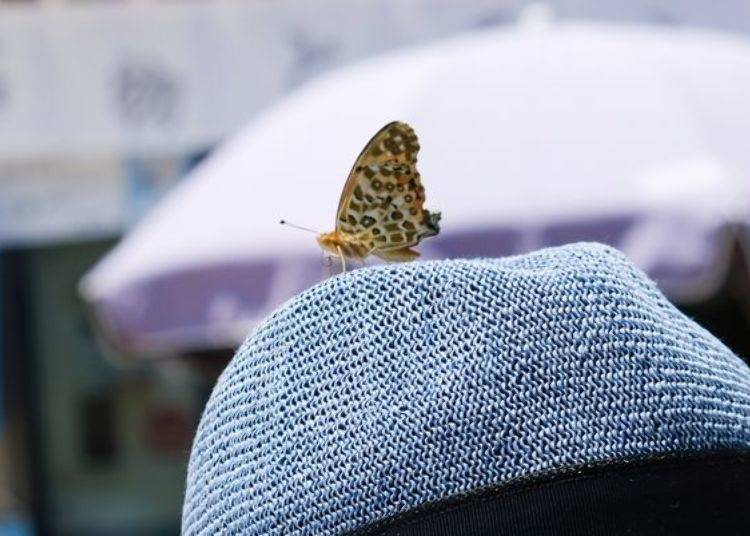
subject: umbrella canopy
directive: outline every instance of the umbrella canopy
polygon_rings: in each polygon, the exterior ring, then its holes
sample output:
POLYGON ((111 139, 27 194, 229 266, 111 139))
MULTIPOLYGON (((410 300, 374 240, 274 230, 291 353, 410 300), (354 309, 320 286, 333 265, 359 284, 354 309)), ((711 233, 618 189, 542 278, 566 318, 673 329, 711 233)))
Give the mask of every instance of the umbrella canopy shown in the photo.
POLYGON ((427 195, 427 208, 443 211, 442 234, 419 245, 426 258, 511 254, 576 240, 598 240, 619 246, 675 297, 686 299, 708 291, 724 260, 721 232, 728 223, 744 220, 750 164, 746 142, 750 127, 750 46, 742 40, 698 31, 563 23, 542 27, 518 27, 489 31, 406 52, 396 53, 317 79, 258 118, 205 161, 86 277, 81 286, 106 331, 122 349, 155 356, 237 344, 255 322, 276 305, 328 275, 329 271, 312 235, 278 226, 281 218, 324 231, 332 230, 339 194, 353 161, 367 139, 385 123, 396 118, 410 123, 421 138, 420 168, 427 195))

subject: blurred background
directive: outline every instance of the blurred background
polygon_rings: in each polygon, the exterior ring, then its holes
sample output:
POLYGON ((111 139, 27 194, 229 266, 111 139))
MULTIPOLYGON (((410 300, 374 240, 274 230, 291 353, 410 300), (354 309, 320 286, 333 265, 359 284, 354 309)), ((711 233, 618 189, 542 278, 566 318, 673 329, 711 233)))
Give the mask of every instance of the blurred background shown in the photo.
POLYGON ((419 246, 425 258, 503 256, 580 240, 604 241, 623 250, 657 282, 670 299, 742 356, 750 356, 750 286, 746 249, 750 195, 750 7, 746 1, 562 0, 540 4, 516 0, 253 0, 188 2, 29 0, 0 1, 0 534, 177 534, 188 454, 196 425, 215 380, 251 328, 285 299, 327 277, 330 270, 311 235, 278 226, 280 217, 325 231, 332 230, 337 200, 355 156, 373 133, 391 119, 407 120, 421 137, 420 169, 427 192, 427 208, 443 211, 443 233, 419 246))

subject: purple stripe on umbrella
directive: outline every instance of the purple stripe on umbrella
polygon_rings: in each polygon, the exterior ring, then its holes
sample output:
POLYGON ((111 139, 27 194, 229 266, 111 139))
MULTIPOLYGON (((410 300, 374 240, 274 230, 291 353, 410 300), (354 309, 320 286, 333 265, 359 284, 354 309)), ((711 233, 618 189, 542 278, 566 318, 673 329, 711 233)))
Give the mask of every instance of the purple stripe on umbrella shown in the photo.
POLYGON ((430 257, 437 258, 490 257, 507 256, 518 252, 521 245, 522 229, 509 228, 479 229, 448 233, 444 233, 431 241, 429 245, 430 257))
POLYGON ((561 222, 545 226, 542 231, 542 241, 545 246, 555 246, 583 240, 599 242, 617 247, 630 227, 637 221, 637 217, 633 215, 624 215, 620 216, 610 216, 593 219, 561 222))
POLYGON ((277 264, 271 261, 252 261, 219 264, 169 272, 122 290, 99 306, 107 310, 106 320, 116 332, 119 338, 130 340, 157 334, 164 331, 201 329, 217 321, 224 321, 250 314, 256 314, 267 304, 277 264))
MULTIPOLYGON (((309 256, 260 261, 252 260, 216 264, 165 273, 121 291, 108 300, 97 305, 108 332, 116 338, 118 344, 135 352, 155 354, 176 349, 183 351, 231 346, 239 342, 251 326, 281 302, 326 277, 329 271, 321 257, 309 256)), ((663 235, 651 236, 655 224, 645 215, 623 215, 558 223, 537 228, 525 226, 467 230, 443 234, 424 243, 422 248, 427 258, 494 257, 520 253, 536 248, 584 240, 604 242, 624 250, 627 254, 649 252, 657 254, 643 257, 642 267, 666 289, 690 289, 705 283, 706 276, 716 271, 721 229, 693 225, 690 231, 693 248, 690 258, 673 252, 663 235)), ((679 230, 681 226, 673 223, 671 227, 679 230)), ((668 225, 667 231, 674 232, 668 225)))

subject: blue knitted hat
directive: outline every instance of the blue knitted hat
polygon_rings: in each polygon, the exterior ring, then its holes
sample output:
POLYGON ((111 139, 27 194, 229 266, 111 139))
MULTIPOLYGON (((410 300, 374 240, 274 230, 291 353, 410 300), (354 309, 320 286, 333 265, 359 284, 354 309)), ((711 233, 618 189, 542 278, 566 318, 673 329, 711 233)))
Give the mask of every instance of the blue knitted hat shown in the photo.
POLYGON ((745 364, 715 338, 675 309, 646 277, 616 250, 596 244, 578 244, 505 259, 459 260, 379 266, 334 277, 292 299, 272 315, 243 344, 217 384, 199 426, 191 456, 183 514, 183 534, 344 534, 432 503, 536 475, 612 460, 633 460, 680 452, 750 451, 750 372, 745 364))

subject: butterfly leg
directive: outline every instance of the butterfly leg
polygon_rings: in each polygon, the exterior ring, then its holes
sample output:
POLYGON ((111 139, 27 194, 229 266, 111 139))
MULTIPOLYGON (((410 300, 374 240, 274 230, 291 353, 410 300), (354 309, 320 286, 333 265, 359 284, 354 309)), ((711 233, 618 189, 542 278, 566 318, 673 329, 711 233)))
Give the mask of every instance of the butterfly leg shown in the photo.
POLYGON ((346 273, 346 262, 342 250, 340 246, 337 246, 337 250, 339 254, 340 260, 341 258, 342 268, 342 273, 346 273))
POLYGON ((327 266, 329 270, 329 276, 333 276, 334 275, 333 268, 333 257, 329 255, 326 255, 325 258, 327 266))

